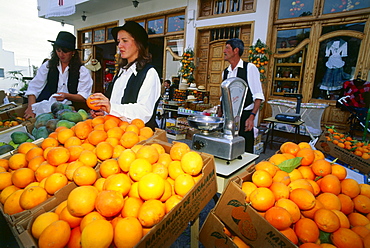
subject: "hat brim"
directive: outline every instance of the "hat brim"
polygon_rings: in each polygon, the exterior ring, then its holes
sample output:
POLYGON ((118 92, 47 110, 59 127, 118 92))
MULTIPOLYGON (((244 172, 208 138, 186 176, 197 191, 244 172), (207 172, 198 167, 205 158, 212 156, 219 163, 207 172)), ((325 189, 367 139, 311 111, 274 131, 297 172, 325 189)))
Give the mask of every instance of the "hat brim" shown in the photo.
POLYGON ((67 43, 62 42, 64 41, 60 42, 50 40, 47 41, 50 42, 54 45, 54 44, 60 47, 66 48, 73 51, 74 50, 80 50, 82 49, 78 49, 74 47, 73 47, 69 45, 71 44, 67 43))

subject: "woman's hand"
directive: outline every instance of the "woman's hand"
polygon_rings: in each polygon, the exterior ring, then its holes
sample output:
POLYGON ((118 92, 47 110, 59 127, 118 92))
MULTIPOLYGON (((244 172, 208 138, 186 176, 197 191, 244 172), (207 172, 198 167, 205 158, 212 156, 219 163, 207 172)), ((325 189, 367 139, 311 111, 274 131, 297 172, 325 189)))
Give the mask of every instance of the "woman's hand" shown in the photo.
POLYGON ((105 114, 105 112, 101 110, 90 110, 90 115, 91 113, 92 118, 94 118, 98 116, 104 116, 105 114))
POLYGON ((60 92, 58 92, 57 95, 53 96, 57 101, 65 101, 63 100, 68 99, 68 93, 60 92))
POLYGON ((111 108, 110 101, 106 96, 101 93, 95 93, 89 97, 92 99, 91 103, 99 107, 101 108, 98 111, 106 112, 109 113, 111 108))
POLYGON ((26 110, 25 111, 24 118, 26 119, 31 118, 35 118, 36 115, 35 114, 32 110, 32 106, 28 106, 26 110))

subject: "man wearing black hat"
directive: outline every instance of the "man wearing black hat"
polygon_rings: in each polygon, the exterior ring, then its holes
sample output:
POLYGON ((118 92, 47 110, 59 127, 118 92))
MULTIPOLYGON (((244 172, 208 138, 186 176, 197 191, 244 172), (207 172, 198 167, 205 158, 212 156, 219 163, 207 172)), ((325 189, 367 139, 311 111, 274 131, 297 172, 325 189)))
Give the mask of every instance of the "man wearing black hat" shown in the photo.
POLYGON ((49 100, 52 95, 58 101, 64 102, 71 101, 76 110, 85 108, 86 104, 85 103, 86 99, 91 93, 93 82, 89 70, 85 68, 82 64, 79 54, 76 50, 76 37, 68 32, 60 31, 55 41, 50 41, 53 45, 53 50, 51 53, 51 59, 41 65, 34 78, 29 84, 26 94, 28 97, 28 107, 25 112, 24 118, 35 117, 35 114, 32 108, 32 104, 45 100, 49 100))
POLYGON ((157 126, 155 119, 157 106, 159 102, 161 90, 161 86, 160 79, 157 72, 153 66, 148 63, 151 61, 151 55, 148 50, 148 35, 144 28, 139 24, 132 21, 128 21, 123 26, 112 28, 112 35, 117 43, 120 54, 120 58, 119 65, 120 69, 110 84, 109 82, 105 95, 98 93, 93 94, 91 103, 101 107, 101 109, 96 111, 90 111, 93 117, 100 115, 108 114, 116 116, 123 120, 130 122, 134 119, 139 119, 143 120, 145 124, 153 129, 157 126))

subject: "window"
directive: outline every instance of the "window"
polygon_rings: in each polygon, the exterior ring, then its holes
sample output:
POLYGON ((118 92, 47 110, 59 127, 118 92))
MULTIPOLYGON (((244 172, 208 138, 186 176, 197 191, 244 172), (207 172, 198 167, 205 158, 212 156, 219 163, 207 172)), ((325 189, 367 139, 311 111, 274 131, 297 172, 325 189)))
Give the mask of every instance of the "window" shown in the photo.
POLYGON ((217 16, 231 13, 235 13, 239 14, 243 12, 251 12, 256 10, 254 10, 255 2, 257 0, 201 0, 199 1, 200 7, 200 17, 208 17, 217 15, 217 16))
POLYGON ((370 7, 370 1, 368 0, 325 0, 324 5, 323 14, 326 14, 340 12, 356 10, 370 7))
POLYGON ((94 30, 94 42, 104 42, 105 40, 105 30, 104 28, 102 29, 94 30))
POLYGON ((87 32, 82 32, 82 43, 84 44, 93 42, 92 41, 92 31, 85 31, 87 32))
POLYGON ((184 31, 184 25, 185 15, 178 15, 176 16, 168 17, 168 25, 167 32, 173 32, 184 31))
POLYGON ((224 39, 239 38, 240 28, 241 27, 224 27, 226 28, 212 29, 211 32, 211 36, 210 41, 216 41, 214 40, 224 39))
POLYGON ((164 30, 164 18, 159 18, 161 19, 157 19, 148 21, 148 34, 163 34, 164 30))
POLYGON ((280 0, 280 3, 278 15, 278 19, 294 18, 295 17, 310 16, 312 15, 314 2, 313 0, 298 0, 294 1, 290 0, 280 0))
POLYGON ((4 72, 4 68, 0 68, 0 78, 4 78, 5 76, 4 72))

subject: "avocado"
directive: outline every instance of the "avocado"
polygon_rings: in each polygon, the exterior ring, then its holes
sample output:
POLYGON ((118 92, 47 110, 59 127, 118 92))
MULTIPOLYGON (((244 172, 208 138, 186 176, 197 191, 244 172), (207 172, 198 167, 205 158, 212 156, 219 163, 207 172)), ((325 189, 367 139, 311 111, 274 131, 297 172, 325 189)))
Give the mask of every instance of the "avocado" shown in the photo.
POLYGON ((86 120, 89 116, 87 112, 83 109, 79 109, 77 112, 78 113, 81 115, 82 119, 82 120, 86 120))
POLYGON ((57 122, 60 120, 58 119, 51 119, 46 122, 46 127, 49 133, 54 132, 56 128, 57 122))
POLYGON ((38 128, 36 132, 35 138, 37 139, 42 138, 47 138, 49 135, 49 133, 46 127, 47 126, 42 126, 38 128))
POLYGON ((56 118, 61 120, 61 115, 65 112, 72 112, 72 110, 68 109, 61 109, 63 110, 59 110, 56 115, 56 118))
POLYGON ((16 144, 20 144, 24 142, 28 139, 30 138, 28 134, 26 132, 18 131, 13 131, 15 132, 11 133, 11 137, 12 141, 16 144))
POLYGON ((57 127, 64 126, 68 128, 70 128, 74 126, 75 124, 76 123, 66 120, 59 120, 57 123, 57 127))
POLYGON ((60 119, 62 120, 66 120, 76 123, 82 121, 82 117, 79 113, 75 112, 63 112, 60 119))
POLYGON ((54 102, 51 106, 51 111, 55 116, 56 114, 59 110, 65 109, 64 108, 63 103, 56 101, 58 102, 54 102))
POLYGON ((36 120, 34 125, 37 129, 38 128, 42 126, 45 126, 47 121, 54 118, 54 115, 51 113, 43 113, 39 115, 36 118, 36 120))
POLYGON ((71 106, 66 104, 63 104, 63 107, 64 109, 73 110, 71 106))
POLYGON ((0 155, 4 154, 13 150, 14 150, 14 147, 10 145, 6 144, 7 145, 0 146, 0 155))

